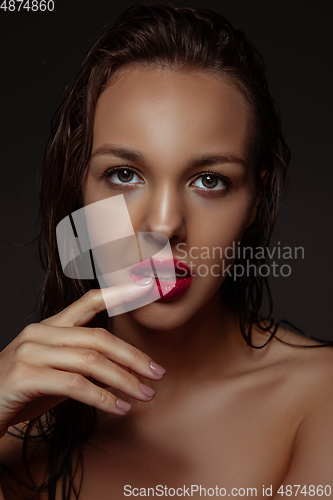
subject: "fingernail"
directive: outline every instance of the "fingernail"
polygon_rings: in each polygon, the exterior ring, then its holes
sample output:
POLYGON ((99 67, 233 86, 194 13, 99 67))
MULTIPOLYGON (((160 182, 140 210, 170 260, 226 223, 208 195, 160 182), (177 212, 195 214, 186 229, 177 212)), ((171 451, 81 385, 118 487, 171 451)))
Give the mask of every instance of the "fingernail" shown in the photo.
POLYGON ((155 392, 152 388, 145 385, 141 383, 140 384, 140 388, 142 393, 147 397, 152 398, 155 393, 155 392))
POLYGON ((124 401, 120 399, 117 399, 116 401, 116 405, 119 410, 121 411, 128 412, 131 408, 131 404, 124 401))
POLYGON ((161 376, 163 376, 166 372, 166 370, 161 366, 156 363, 157 362, 151 361, 150 364, 151 371, 152 371, 154 375, 161 376))
POLYGON ((136 285, 141 286, 146 286, 152 283, 153 279, 152 277, 148 277, 143 279, 142 279, 135 282, 136 285))

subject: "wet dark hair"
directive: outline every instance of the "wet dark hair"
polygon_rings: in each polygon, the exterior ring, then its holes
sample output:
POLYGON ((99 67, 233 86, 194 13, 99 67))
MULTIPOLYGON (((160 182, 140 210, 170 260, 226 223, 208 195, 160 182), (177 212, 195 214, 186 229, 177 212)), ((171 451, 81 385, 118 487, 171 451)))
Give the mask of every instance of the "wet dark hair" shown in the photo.
MULTIPOLYGON (((222 16, 208 9, 175 8, 169 5, 137 5, 127 8, 109 28, 87 55, 76 77, 66 90, 66 95, 53 120, 40 179, 40 210, 41 222, 40 251, 46 274, 39 301, 39 320, 52 316, 76 300, 91 288, 99 288, 96 280, 73 280, 64 276, 57 251, 56 226, 63 218, 83 205, 81 187, 85 172, 88 166, 92 148, 94 114, 98 97, 113 79, 117 69, 126 65, 135 64, 169 68, 176 71, 205 70, 232 80, 251 106, 255 124, 255 134, 253 144, 253 173, 255 184, 262 194, 255 221, 245 232, 241 245, 253 247, 266 247, 269 243, 284 190, 290 153, 281 131, 279 111, 268 89, 263 60, 258 52, 242 31, 234 27, 222 16), (267 181, 264 186, 260 175, 264 169, 267 173, 267 181)), ((72 469, 72 452, 75 447, 79 451, 77 466, 83 466, 80 445, 90 436, 95 424, 95 409, 70 398, 47 412, 45 416, 31 421, 17 436, 24 440, 23 449, 28 481, 18 477, 2 464, 4 468, 31 491, 31 498, 40 498, 39 492, 48 490, 48 500, 55 499, 56 485, 62 479, 62 499, 70 499, 72 493, 79 498, 73 484, 76 470, 72 469), (36 485, 29 473, 27 454, 27 440, 45 441, 49 448, 47 478, 43 485, 36 485), (33 428, 37 429, 38 436, 30 436, 33 428)), ((252 344, 251 333, 254 324, 271 333, 268 342, 276 332, 272 318, 272 302, 266 279, 254 273, 236 280, 228 275, 221 288, 222 297, 239 313, 241 332, 248 345, 261 348, 252 344), (266 286, 269 304, 268 320, 265 327, 260 323, 260 312, 266 286)), ((106 326, 107 314, 102 312, 88 326, 106 326)), ((266 260, 253 258, 250 264, 262 265, 266 260)))

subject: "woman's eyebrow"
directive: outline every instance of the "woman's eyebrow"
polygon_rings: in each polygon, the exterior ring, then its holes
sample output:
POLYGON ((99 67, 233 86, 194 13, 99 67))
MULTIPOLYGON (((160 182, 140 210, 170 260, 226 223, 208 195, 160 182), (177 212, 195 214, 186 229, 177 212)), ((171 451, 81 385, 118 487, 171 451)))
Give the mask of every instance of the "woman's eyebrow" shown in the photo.
MULTIPOLYGON (((120 147, 108 145, 103 145, 95 150, 91 156, 91 160, 97 156, 106 155, 110 155, 130 161, 148 163, 146 156, 140 152, 136 150, 120 147)), ((231 154, 216 154, 212 155, 205 155, 194 158, 188 162, 188 168, 195 168, 224 163, 237 163, 241 165, 245 168, 247 167, 246 161, 241 158, 231 154)))
POLYGON ((137 151, 131 149, 120 147, 116 147, 109 145, 103 145, 95 150, 91 156, 91 160, 97 156, 106 155, 110 155, 131 161, 142 162, 146 161, 146 157, 141 153, 137 151))
POLYGON ((234 155, 230 154, 219 154, 215 155, 207 155, 193 159, 190 163, 190 167, 201 167, 211 165, 226 163, 237 163, 241 165, 245 168, 247 168, 247 164, 245 160, 234 155))

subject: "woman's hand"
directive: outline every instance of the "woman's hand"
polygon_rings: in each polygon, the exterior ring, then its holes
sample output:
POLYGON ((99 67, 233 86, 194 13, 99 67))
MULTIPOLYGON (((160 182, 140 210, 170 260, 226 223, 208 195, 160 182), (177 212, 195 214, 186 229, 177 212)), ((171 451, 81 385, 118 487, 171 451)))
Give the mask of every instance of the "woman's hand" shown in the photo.
POLYGON ((105 388, 109 387, 118 389, 129 396, 142 401, 149 401, 154 396, 154 391, 140 382, 129 370, 152 380, 160 380, 166 371, 154 362, 144 353, 102 328, 90 328, 84 327, 96 314, 107 308, 114 307, 122 303, 131 301, 143 296, 152 288, 153 279, 149 282, 149 278, 140 281, 149 283, 143 285, 139 282, 113 287, 103 290, 106 304, 99 289, 89 291, 81 298, 59 313, 39 323, 28 325, 0 354, 0 438, 5 434, 9 426, 38 417, 64 400, 71 398, 106 412, 117 414, 126 414, 130 408, 130 404, 118 398, 105 388))

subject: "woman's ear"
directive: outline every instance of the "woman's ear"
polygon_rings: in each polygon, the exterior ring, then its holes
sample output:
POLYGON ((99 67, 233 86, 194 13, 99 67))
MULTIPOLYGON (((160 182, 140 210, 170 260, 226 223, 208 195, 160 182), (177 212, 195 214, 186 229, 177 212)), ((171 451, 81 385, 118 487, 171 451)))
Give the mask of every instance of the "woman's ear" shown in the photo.
MULTIPOLYGON (((262 196, 262 191, 259 186, 256 189, 256 193, 254 197, 251 209, 249 215, 247 223, 245 227, 246 228, 250 227, 252 225, 256 218, 257 213, 257 209, 261 200, 262 196)), ((269 170, 267 169, 263 169, 260 174, 261 178, 262 185, 261 188, 265 186, 269 176, 269 170)))

